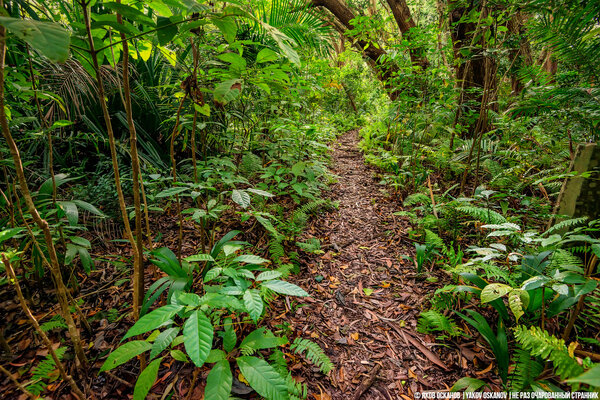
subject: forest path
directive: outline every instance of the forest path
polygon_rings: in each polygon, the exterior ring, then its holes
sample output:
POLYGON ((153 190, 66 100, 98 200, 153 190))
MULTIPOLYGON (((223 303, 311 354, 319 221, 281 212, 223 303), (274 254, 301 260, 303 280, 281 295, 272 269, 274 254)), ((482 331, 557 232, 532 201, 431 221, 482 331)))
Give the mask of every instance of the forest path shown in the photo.
POLYGON ((357 147, 359 131, 353 130, 344 134, 332 147, 333 171, 340 179, 332 186, 331 199, 339 201, 339 209, 315 218, 305 237, 319 237, 325 254, 305 259, 306 266, 300 274, 290 279, 310 292, 311 296, 303 307, 298 308, 284 317, 302 336, 318 342, 336 365, 327 378, 315 371, 305 371, 304 377, 315 400, 370 399, 413 399, 415 391, 445 389, 459 377, 460 369, 456 369, 451 373, 442 368, 451 365, 455 352, 440 354, 432 345, 433 339, 415 333, 417 319, 427 295, 440 286, 416 278, 412 264, 400 257, 411 252, 412 244, 403 238, 408 222, 392 214, 401 209, 400 200, 390 197, 374 176, 375 170, 365 165, 363 156, 357 147), (366 386, 365 394, 358 396, 366 386), (369 377, 376 379, 370 384, 369 377))

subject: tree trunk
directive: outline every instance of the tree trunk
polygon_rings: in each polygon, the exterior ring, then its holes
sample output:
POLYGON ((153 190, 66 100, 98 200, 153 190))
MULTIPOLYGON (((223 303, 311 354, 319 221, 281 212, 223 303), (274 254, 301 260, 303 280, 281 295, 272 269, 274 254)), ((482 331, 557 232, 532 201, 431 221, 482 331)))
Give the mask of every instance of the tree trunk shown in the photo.
MULTIPOLYGON (((349 39, 354 42, 354 47, 363 54, 369 64, 374 70, 379 80, 381 80, 388 92, 389 97, 393 100, 397 98, 398 92, 397 88, 393 87, 390 82, 392 78, 398 69, 395 65, 386 60, 387 53, 377 43, 364 41, 359 39, 355 41, 351 36, 349 39)), ((351 30, 356 27, 350 21, 355 18, 354 13, 340 0, 312 0, 312 6, 317 7, 321 6, 327 9, 337 19, 332 24, 334 28, 347 37, 345 30, 351 30)))
MULTIPOLYGON (((449 17, 454 56, 458 62, 455 68, 457 84, 461 89, 458 108, 454 124, 461 122, 466 128, 466 137, 474 137, 475 131, 480 129, 487 130, 489 126, 482 126, 478 116, 469 118, 470 114, 475 114, 481 112, 487 112, 488 109, 497 110, 496 95, 497 82, 495 77, 496 61, 484 54, 485 47, 484 34, 479 35, 482 39, 475 41, 475 37, 479 30, 479 23, 471 22, 460 22, 462 18, 470 13, 474 8, 457 6, 456 0, 449 2, 449 17), (484 89, 490 91, 491 96, 482 94, 484 89), (467 59, 463 55, 464 50, 470 51, 467 59), (489 70, 494 72, 493 80, 491 82, 489 70), (485 107, 481 107, 484 100, 486 101, 485 107)), ((480 9, 481 15, 480 22, 487 13, 481 3, 471 5, 480 9)))
MULTIPOLYGON (((384 84, 392 100, 396 99, 399 93, 398 88, 392 86, 390 80, 398 70, 398 67, 386 60, 387 53, 377 42, 367 42, 363 40, 356 40, 354 46, 367 58, 369 63, 375 70, 378 77, 384 84)), ((340 32, 346 35, 345 30, 350 30, 356 28, 351 22, 355 17, 354 13, 350 10, 342 0, 311 0, 314 7, 321 6, 328 10, 337 20, 339 24, 333 24, 340 32)), ((401 33, 410 42, 411 31, 416 25, 413 20, 405 0, 387 0, 401 33)), ((421 70, 427 68, 429 63, 425 55, 425 49, 421 47, 410 48, 409 54, 413 65, 418 66, 421 70)), ((354 41, 354 37, 349 39, 354 41)))
POLYGON ((518 40, 518 45, 515 43, 509 53, 509 57, 511 65, 511 89, 514 96, 518 95, 524 90, 524 84, 518 75, 518 71, 524 66, 529 66, 533 64, 530 45, 529 42, 525 36, 524 17, 521 12, 517 12, 508 22, 507 27, 511 35, 518 40))
MULTIPOLYGON (((410 44, 411 38, 414 34, 413 28, 417 27, 413 19, 409 8, 405 0, 386 0, 389 6, 396 22, 402 35, 410 44)), ((423 70, 427 68, 429 64, 429 62, 426 56, 426 50, 422 47, 411 47, 409 51, 410 58, 413 65, 418 66, 423 70)))

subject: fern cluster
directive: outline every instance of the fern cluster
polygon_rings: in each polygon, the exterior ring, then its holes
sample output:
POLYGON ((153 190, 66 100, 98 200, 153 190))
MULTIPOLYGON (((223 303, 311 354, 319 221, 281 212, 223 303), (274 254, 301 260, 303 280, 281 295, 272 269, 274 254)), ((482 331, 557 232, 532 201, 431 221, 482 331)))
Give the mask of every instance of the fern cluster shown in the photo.
MULTIPOLYGON (((51 355, 49 353, 32 371, 31 383, 27 384, 26 389, 35 395, 40 395, 45 389, 49 382, 46 381, 57 379, 58 375, 55 362, 51 355)), ((58 347, 55 351, 59 360, 63 359, 67 347, 58 347)))
POLYGON ((515 349, 516 358, 516 362, 511 374, 509 386, 511 391, 518 392, 529 390, 531 385, 542 372, 544 368, 544 365, 538 361, 532 358, 530 352, 521 348, 515 349))
POLYGON ((538 327, 533 326, 528 329, 523 326, 517 326, 514 330, 516 339, 523 349, 529 351, 532 356, 539 356, 545 360, 553 362, 556 374, 563 379, 567 379, 579 375, 583 373, 583 369, 569 352, 564 340, 559 339, 538 327))
POLYGON ((296 338, 290 347, 296 354, 304 355, 305 357, 320 369, 322 373, 327 374, 332 370, 334 366, 330 359, 324 352, 319 345, 309 340, 301 338, 296 338))
POLYGON ((55 329, 67 329, 68 327, 65 322, 61 315, 56 314, 58 315, 53 316, 50 320, 40 325, 40 327, 44 332, 48 332, 55 329))
POLYGON ((426 334, 434 332, 444 332, 452 337, 461 335, 462 331, 457 325, 457 324, 448 317, 435 310, 430 310, 421 313, 418 321, 417 328, 418 332, 426 334))
POLYGON ((457 210, 474 218, 483 223, 488 224, 502 224, 507 222, 506 218, 497 212, 493 210, 486 208, 479 207, 470 205, 464 205, 466 206, 457 207, 457 210))

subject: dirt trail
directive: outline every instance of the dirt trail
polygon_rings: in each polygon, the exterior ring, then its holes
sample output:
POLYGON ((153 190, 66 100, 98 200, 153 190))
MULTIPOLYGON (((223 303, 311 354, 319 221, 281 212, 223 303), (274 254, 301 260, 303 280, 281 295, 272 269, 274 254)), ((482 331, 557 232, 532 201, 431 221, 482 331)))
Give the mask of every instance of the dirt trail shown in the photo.
POLYGON ((355 130, 343 135, 333 147, 333 172, 340 177, 332 189, 331 198, 339 201, 339 210, 318 217, 306 235, 319 238, 325 254, 307 260, 303 273, 291 279, 308 290, 311 295, 308 304, 283 317, 305 337, 311 338, 322 346, 335 364, 335 368, 326 378, 314 371, 304 371, 306 382, 317 400, 332 400, 354 399, 362 387, 369 386, 360 399, 388 399, 413 398, 413 393, 423 390, 444 389, 460 376, 460 368, 446 371, 440 366, 450 368, 456 361, 456 354, 446 349, 444 354, 432 346, 433 339, 416 333, 416 321, 427 295, 433 292, 438 285, 414 278, 414 268, 400 256, 411 253, 412 244, 404 238, 408 222, 392 215, 400 209, 401 203, 385 193, 385 187, 378 184, 373 169, 365 165, 363 157, 357 147, 359 133, 355 130), (369 376, 377 378, 369 385, 369 376))

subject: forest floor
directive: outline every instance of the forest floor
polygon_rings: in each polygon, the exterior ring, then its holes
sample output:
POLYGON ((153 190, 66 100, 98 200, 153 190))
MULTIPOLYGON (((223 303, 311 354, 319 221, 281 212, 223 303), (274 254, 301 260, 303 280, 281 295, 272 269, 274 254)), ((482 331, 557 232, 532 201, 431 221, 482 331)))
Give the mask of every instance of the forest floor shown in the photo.
MULTIPOLYGON (((428 390, 447 390, 461 376, 476 376, 481 379, 493 378, 491 358, 475 340, 468 339, 451 348, 437 344, 434 337, 416 333, 417 320, 422 309, 426 308, 430 297, 448 278, 441 269, 430 268, 425 275, 417 275, 412 262, 401 257, 414 252, 414 243, 406 236, 411 224, 393 213, 402 209, 400 198, 378 183, 377 170, 366 165, 358 146, 358 130, 353 130, 341 136, 332 146, 332 171, 338 179, 327 195, 339 204, 339 208, 312 219, 302 239, 313 237, 321 239, 323 254, 302 253, 300 273, 287 278, 309 292, 310 297, 273 302, 271 313, 263 320, 275 331, 283 331, 290 339, 299 336, 316 341, 332 359, 335 367, 326 377, 315 367, 300 361, 292 363, 293 375, 304 381, 309 389, 308 400, 334 400, 413 399, 415 393, 428 390)), ((89 275, 80 275, 81 286, 90 289, 77 295, 93 333, 83 335, 90 346, 90 361, 94 366, 82 380, 99 399, 119 399, 128 398, 135 375, 134 361, 111 375, 96 373, 107 352, 115 348, 130 325, 127 317, 132 293, 127 289, 129 270, 126 263, 114 261, 131 256, 126 243, 112 241, 116 233, 107 232, 105 236, 97 232, 95 243, 103 243, 93 255, 99 264, 89 275)), ((32 359, 42 360, 47 354, 28 325, 9 287, 0 289, 0 304, 7 313, 4 317, 5 326, 10 326, 11 343, 16 343, 17 353, 10 356, 12 367, 28 370, 32 359)), ((200 382, 188 396, 193 367, 189 364, 169 362, 162 366, 159 380, 152 389, 152 393, 168 393, 172 390, 179 394, 175 398, 203 398, 203 386, 200 382)), ((177 220, 175 216, 166 216, 153 221, 153 232, 164 232, 156 246, 177 247, 177 220)), ((52 296, 45 294, 41 285, 31 296, 36 299, 35 310, 46 310, 35 317, 44 322, 58 310, 52 306, 52 296)), ((186 239, 183 248, 184 255, 197 253, 199 239, 194 237, 195 228, 185 225, 186 239)), ((1 398, 22 398, 8 379, 0 379, 1 398)), ((65 386, 52 384, 46 389, 60 398, 68 390, 65 386)), ((239 219, 226 217, 223 232, 239 228, 239 219)), ((60 343, 61 331, 50 332, 56 343, 60 343)), ((68 369, 74 372, 74 364, 70 361, 68 369)), ((257 238, 244 237, 255 243, 257 238)))
POLYGON ((305 259, 306 269, 289 280, 308 290, 311 296, 303 307, 277 309, 269 323, 274 326, 285 321, 322 346, 335 364, 334 370, 326 377, 316 371, 304 371, 304 378, 316 400, 369 399, 412 399, 414 393, 426 390, 447 390, 466 370, 454 367, 461 356, 454 350, 436 347, 434 338, 416 333, 417 319, 428 295, 434 292, 441 284, 427 281, 417 275, 411 262, 401 257, 411 253, 414 246, 406 236, 408 222, 392 214, 401 209, 401 202, 378 184, 375 170, 366 165, 358 146, 358 130, 352 130, 343 135, 332 147, 333 171, 338 177, 338 182, 333 185, 330 195, 331 199, 339 202, 339 209, 315 219, 305 235, 320 238, 324 254, 305 259))

